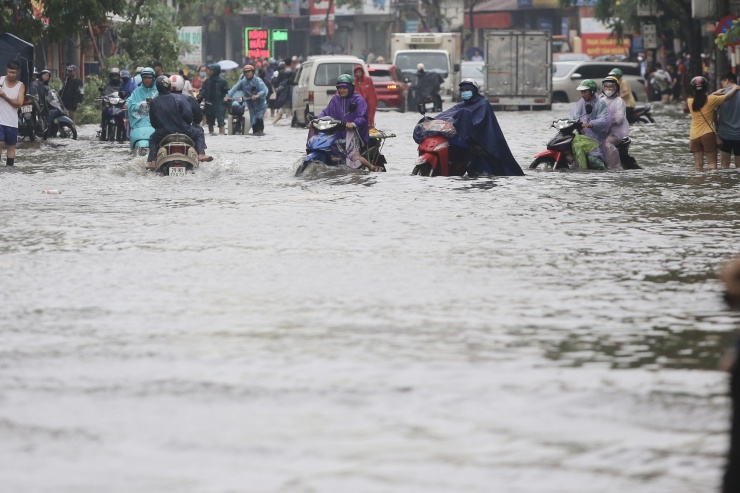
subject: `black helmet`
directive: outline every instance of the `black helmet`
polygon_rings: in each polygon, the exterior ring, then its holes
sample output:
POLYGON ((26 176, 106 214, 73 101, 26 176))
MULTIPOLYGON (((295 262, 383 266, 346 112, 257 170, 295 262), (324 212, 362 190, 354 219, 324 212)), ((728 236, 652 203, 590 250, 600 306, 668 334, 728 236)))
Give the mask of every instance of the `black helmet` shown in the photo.
POLYGON ((171 87, 171 83, 170 79, 166 76, 158 76, 155 83, 157 90, 160 94, 164 94, 170 92, 171 87))
POLYGON ((690 82, 691 86, 695 92, 706 92, 708 88, 708 83, 707 79, 702 76, 695 76, 690 82))

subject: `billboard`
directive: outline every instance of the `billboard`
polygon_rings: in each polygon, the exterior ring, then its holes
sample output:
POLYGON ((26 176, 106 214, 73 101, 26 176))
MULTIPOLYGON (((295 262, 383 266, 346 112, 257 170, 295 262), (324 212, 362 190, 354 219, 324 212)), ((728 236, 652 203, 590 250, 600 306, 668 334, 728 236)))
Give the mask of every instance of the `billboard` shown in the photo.
POLYGON ((187 65, 199 65, 203 63, 202 48, 202 26, 184 26, 178 30, 178 36, 181 41, 189 46, 188 50, 184 50, 180 53, 179 60, 180 62, 187 65))

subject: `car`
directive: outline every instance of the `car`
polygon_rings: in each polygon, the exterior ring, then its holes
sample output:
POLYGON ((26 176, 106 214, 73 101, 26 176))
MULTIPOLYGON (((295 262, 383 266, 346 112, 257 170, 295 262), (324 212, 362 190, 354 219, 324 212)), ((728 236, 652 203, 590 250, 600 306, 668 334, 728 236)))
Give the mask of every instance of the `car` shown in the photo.
POLYGON ((479 94, 485 94, 485 61, 462 61, 461 66, 461 80, 468 78, 474 79, 479 85, 479 94))
POLYGON ((556 52, 558 53, 553 53, 553 61, 583 61, 592 60, 592 57, 584 53, 560 52, 556 52))
POLYGON ((603 80, 613 68, 621 68, 624 77, 629 83, 636 101, 647 102, 646 84, 640 73, 639 65, 635 63, 600 61, 561 61, 553 63, 553 99, 553 103, 567 103, 577 101, 581 96, 577 88, 580 83, 586 79, 594 80, 600 87, 603 80))
POLYGON ((374 84, 377 96, 378 104, 378 108, 388 108, 395 109, 401 112, 406 112, 406 102, 408 83, 399 79, 394 65, 390 64, 368 64, 368 72, 374 84))

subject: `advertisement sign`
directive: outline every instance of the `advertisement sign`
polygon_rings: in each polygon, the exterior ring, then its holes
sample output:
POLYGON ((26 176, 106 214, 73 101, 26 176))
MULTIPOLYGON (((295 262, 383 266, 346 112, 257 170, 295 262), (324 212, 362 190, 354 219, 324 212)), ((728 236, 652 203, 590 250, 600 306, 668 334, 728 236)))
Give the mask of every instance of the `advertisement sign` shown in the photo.
POLYGON ((267 58, 273 57, 281 53, 285 54, 287 51, 288 31, 281 29, 270 30, 254 27, 245 28, 244 41, 245 39, 245 56, 255 59, 262 57, 267 58), (280 49, 276 51, 276 45, 280 49))
POLYGON ((319 35, 334 34, 334 2, 330 2, 329 0, 310 0, 309 16, 311 29, 310 34, 313 35, 319 35), (328 23, 326 22, 327 18, 327 11, 328 13, 328 23), (329 9, 331 5, 331 11, 329 9))
POLYGON ((187 65, 199 65, 203 63, 202 50, 202 26, 184 26, 178 30, 178 36, 181 41, 190 46, 184 51, 180 53, 179 60, 180 62, 187 65))
POLYGON ((616 38, 610 37, 611 33, 582 33, 582 51, 592 57, 607 55, 628 55, 630 46, 629 39, 625 38, 622 44, 618 44, 616 38))

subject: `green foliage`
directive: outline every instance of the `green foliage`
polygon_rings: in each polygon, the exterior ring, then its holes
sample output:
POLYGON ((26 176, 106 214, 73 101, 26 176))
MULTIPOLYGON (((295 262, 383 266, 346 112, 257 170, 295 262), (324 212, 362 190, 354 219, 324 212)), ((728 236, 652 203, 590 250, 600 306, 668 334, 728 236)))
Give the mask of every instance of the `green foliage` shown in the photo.
POLYGON ((99 124, 101 119, 101 109, 100 102, 94 100, 100 97, 100 89, 104 87, 105 81, 96 75, 93 75, 86 78, 85 83, 85 93, 83 103, 78 106, 76 117, 76 124, 89 124, 94 123, 99 124))
POLYGON ((153 60, 160 60, 165 68, 179 66, 178 57, 183 45, 179 39, 177 32, 179 25, 175 20, 175 11, 158 0, 138 0, 128 5, 125 15, 129 21, 121 27, 120 34, 124 50, 130 60, 134 60, 143 66, 151 65, 153 60))
POLYGON ((740 35, 740 20, 734 20, 730 29, 724 33, 718 34, 717 38, 715 39, 715 43, 719 49, 723 49, 727 47, 732 41, 737 39, 740 35))
POLYGON ((101 74, 107 74, 113 68, 119 68, 121 71, 128 68, 133 77, 133 72, 138 65, 142 66, 146 66, 151 62, 147 60, 147 61, 141 63, 135 64, 129 56, 127 52, 122 54, 111 56, 105 59, 101 65, 101 74))

